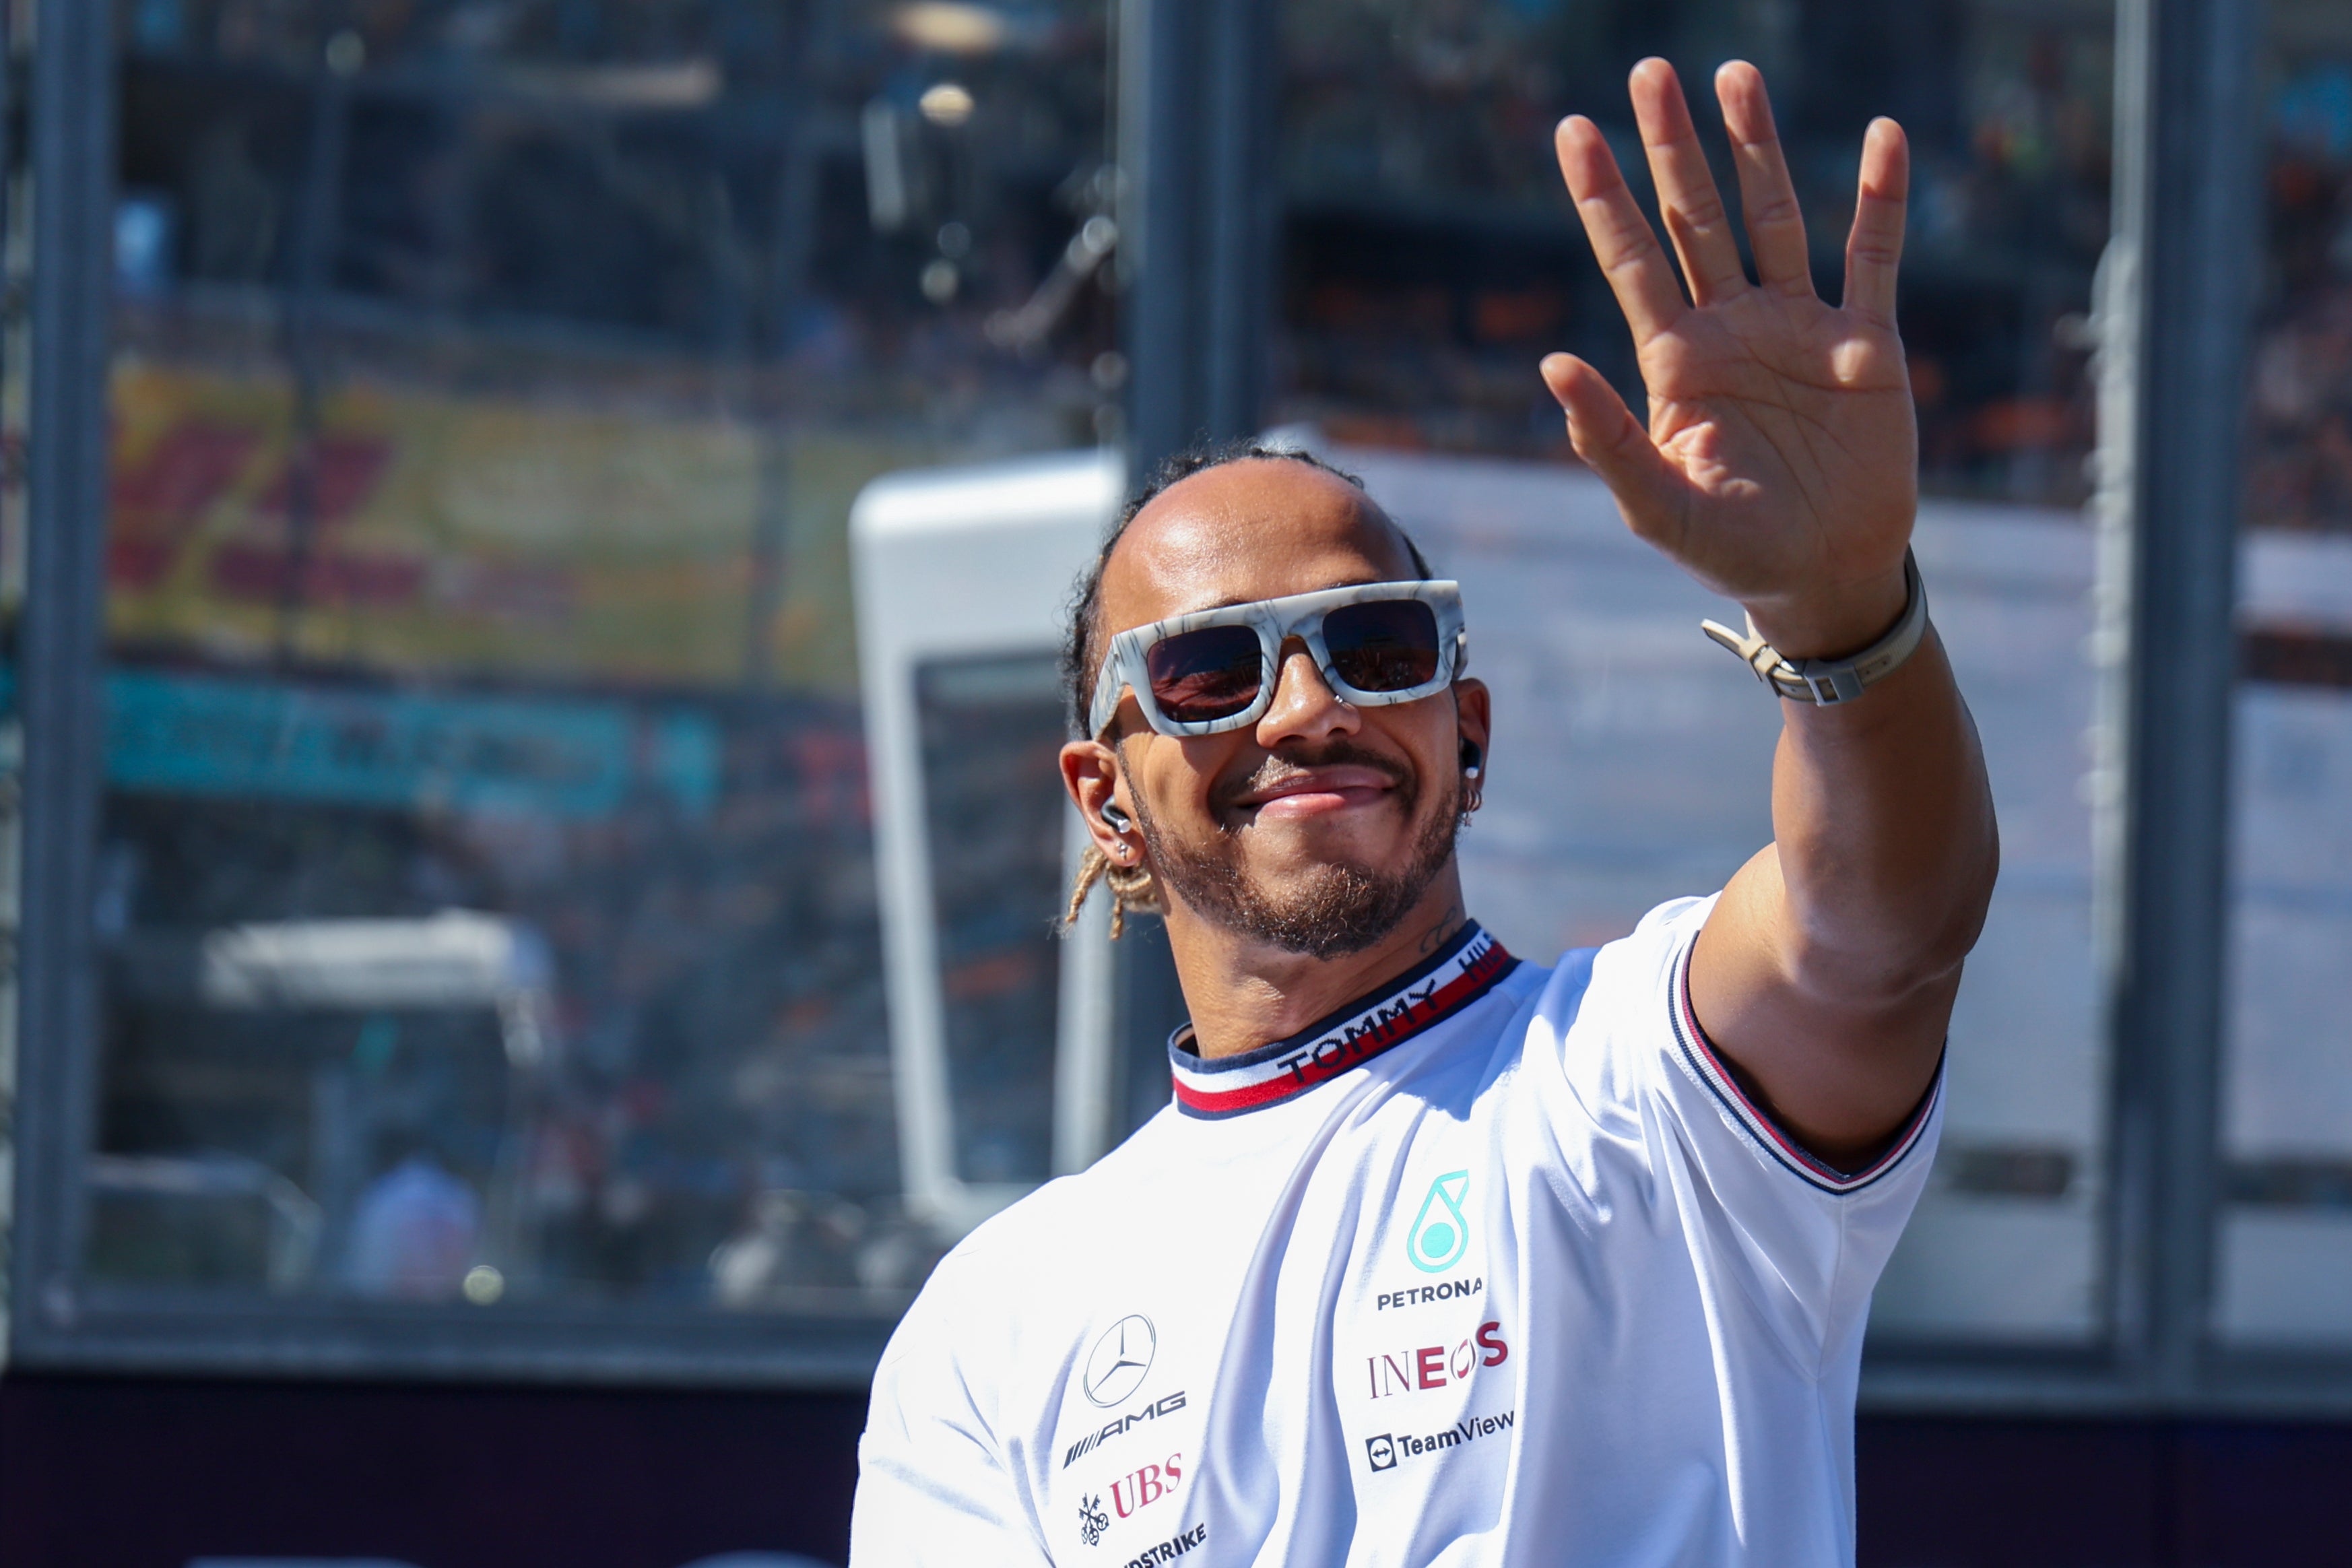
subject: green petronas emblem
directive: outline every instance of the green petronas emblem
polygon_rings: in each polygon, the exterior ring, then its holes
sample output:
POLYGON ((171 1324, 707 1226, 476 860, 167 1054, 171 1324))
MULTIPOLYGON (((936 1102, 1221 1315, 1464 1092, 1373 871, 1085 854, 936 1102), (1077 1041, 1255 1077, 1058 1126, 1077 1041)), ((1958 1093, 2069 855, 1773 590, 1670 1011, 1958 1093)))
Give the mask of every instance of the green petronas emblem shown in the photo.
POLYGON ((1439 1175, 1431 1185, 1407 1236, 1407 1256, 1417 1268, 1433 1274, 1451 1268, 1460 1260, 1467 1247, 1467 1223, 1462 1208, 1469 1177, 1466 1170, 1439 1175))

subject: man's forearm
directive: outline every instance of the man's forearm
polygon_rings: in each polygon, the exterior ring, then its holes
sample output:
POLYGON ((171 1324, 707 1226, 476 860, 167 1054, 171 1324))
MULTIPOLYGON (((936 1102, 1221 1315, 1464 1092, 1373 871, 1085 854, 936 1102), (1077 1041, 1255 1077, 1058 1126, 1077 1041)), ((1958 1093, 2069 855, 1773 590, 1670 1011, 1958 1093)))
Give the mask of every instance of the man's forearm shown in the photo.
POLYGON ((1786 701, 1772 785, 1776 840, 1734 877, 1702 937, 1690 980, 1701 1024, 1792 1134, 1833 1163, 1869 1154, 1908 1115, 1935 1069, 1963 960, 1979 931, 1998 866, 1998 837, 1979 742, 1939 642, 1932 634, 1908 662, 1856 701, 1823 709, 1786 701))
POLYGON ((1932 631, 1908 663, 1856 701, 1823 708, 1787 701, 1773 774, 1773 818, 1784 921, 1781 958, 1795 985, 1852 1005, 1896 1001, 1957 968, 1976 939, 1997 870, 1997 832, 1980 745, 1940 642, 1932 631))

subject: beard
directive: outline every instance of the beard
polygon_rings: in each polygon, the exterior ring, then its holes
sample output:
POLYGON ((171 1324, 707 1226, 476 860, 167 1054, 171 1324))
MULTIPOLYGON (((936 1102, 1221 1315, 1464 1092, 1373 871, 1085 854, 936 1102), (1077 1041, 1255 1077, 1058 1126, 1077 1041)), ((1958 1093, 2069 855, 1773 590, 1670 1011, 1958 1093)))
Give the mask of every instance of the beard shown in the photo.
MULTIPOLYGON (((1205 841, 1185 841, 1160 829, 1139 790, 1130 790, 1150 867, 1166 891, 1207 920, 1282 951, 1325 961, 1365 951, 1391 935, 1453 858, 1462 822, 1458 781, 1448 780, 1446 792, 1415 833, 1402 864, 1391 871, 1340 858, 1318 863, 1292 885, 1276 890, 1254 877, 1244 864, 1241 827, 1221 827, 1205 841)), ((1412 777, 1392 761, 1341 741, 1313 756, 1284 759, 1295 766, 1361 765, 1388 774, 1409 823, 1417 816, 1420 793, 1412 777)), ((1253 779, 1221 793, 1237 796, 1256 786, 1253 779)))

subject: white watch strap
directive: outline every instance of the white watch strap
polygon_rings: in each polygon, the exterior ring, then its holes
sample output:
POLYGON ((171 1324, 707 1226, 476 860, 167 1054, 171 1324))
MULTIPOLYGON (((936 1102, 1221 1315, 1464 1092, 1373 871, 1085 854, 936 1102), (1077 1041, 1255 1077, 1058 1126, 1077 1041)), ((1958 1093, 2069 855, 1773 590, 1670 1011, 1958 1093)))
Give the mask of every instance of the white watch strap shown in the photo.
POLYGON ((1823 706, 1850 701, 1901 666, 1921 646, 1927 623, 1927 605, 1923 582, 1913 556, 1906 549, 1905 566, 1906 605, 1894 627, 1874 645, 1847 658, 1789 660, 1759 635, 1750 616, 1745 637, 1713 620, 1701 622, 1705 635, 1741 658, 1763 681, 1783 698, 1823 706))

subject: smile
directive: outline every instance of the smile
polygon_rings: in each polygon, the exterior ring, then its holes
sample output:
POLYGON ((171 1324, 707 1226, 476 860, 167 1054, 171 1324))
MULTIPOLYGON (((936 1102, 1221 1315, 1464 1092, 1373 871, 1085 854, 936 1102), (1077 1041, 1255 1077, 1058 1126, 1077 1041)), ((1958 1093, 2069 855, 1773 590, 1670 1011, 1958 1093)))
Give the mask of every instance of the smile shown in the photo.
POLYGON ((1306 818, 1377 804, 1396 787, 1394 780, 1378 770, 1360 766, 1339 766, 1302 769, 1235 798, 1234 809, 1254 812, 1258 820, 1306 818))

